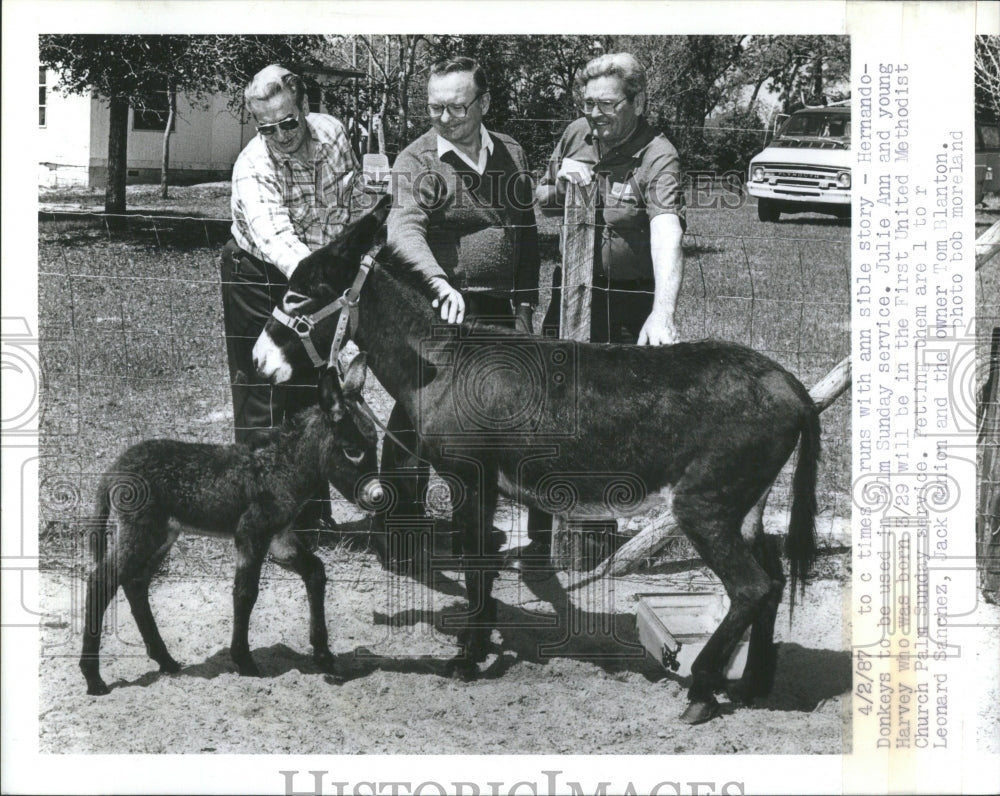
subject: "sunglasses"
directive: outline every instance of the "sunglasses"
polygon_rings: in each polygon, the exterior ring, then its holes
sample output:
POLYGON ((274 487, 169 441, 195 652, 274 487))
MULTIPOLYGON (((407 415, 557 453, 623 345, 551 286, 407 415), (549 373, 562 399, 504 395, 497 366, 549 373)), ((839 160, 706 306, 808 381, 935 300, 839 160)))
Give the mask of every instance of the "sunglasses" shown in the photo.
POLYGON ((300 122, 297 116, 290 116, 275 123, 259 125, 257 125, 256 129, 258 133, 264 136, 270 136, 275 134, 279 129, 283 131, 292 131, 299 127, 300 122))

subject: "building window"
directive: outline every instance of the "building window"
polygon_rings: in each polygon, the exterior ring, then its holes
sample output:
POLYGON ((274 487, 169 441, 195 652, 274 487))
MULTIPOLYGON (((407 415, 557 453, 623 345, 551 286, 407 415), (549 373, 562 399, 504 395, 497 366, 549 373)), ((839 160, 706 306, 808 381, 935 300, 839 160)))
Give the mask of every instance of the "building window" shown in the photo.
POLYGON ((133 129, 137 131, 157 131, 162 132, 166 130, 166 126, 169 115, 169 101, 168 92, 156 92, 140 103, 135 103, 133 117, 133 129))
POLYGON ((306 85, 306 93, 309 113, 317 113, 321 112, 321 104, 322 90, 320 86, 313 82, 309 81, 306 85))
POLYGON ((39 87, 38 91, 39 107, 39 127, 46 127, 46 100, 47 96, 46 71, 44 67, 39 67, 39 87))

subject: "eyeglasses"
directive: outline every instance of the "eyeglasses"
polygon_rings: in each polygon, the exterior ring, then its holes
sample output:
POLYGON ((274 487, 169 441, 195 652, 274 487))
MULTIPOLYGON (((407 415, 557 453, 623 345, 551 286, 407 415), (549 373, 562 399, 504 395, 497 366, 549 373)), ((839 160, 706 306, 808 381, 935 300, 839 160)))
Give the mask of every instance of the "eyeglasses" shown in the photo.
POLYGON ((427 103, 427 107, 428 113, 431 118, 438 118, 442 116, 446 108, 451 118, 460 119, 467 117, 468 109, 487 92, 480 92, 468 104, 450 104, 444 105, 427 103))
POLYGON ((587 99, 582 102, 582 109, 584 113, 589 115, 596 107, 603 115, 610 115, 616 112, 623 102, 629 101, 629 97, 625 97, 619 100, 598 100, 596 101, 587 99))
POLYGON ((275 123, 259 125, 256 128, 258 133, 264 136, 273 136, 279 129, 283 131, 289 131, 297 129, 300 123, 299 118, 293 115, 289 116, 275 123))

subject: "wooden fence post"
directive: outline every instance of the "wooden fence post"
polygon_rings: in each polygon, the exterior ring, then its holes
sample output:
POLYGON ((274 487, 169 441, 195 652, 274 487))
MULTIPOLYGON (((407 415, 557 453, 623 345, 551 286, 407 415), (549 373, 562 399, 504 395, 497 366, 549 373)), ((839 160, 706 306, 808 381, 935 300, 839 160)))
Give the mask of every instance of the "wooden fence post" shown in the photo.
POLYGON ((586 201, 586 191, 579 186, 568 183, 561 236, 562 260, 562 277, 559 338, 589 343, 591 328, 591 292, 595 259, 596 209, 593 202, 586 201))
MULTIPOLYGON (((559 338, 582 342, 590 342, 591 326, 591 295, 595 257, 596 229, 596 207, 594 201, 587 201, 587 190, 570 182, 567 187, 563 224, 561 231, 562 273, 559 338)), ((600 541, 593 538, 596 534, 587 531, 576 523, 571 527, 566 517, 553 516, 552 557, 557 566, 568 569, 590 569, 596 562, 592 560, 594 554, 587 551, 600 541)))
MULTIPOLYGON (((978 390, 977 418, 978 422, 979 476, 977 503, 977 558, 980 587, 986 600, 995 604, 1000 602, 1000 328, 993 327, 991 349, 985 381, 978 390)), ((1000 220, 976 240, 976 271, 1000 252, 1000 220)))
POLYGON ((978 440, 980 455, 979 487, 977 513, 977 554, 980 577, 980 585, 986 600, 995 604, 1000 602, 1000 327, 993 330, 988 376, 980 397, 978 440))

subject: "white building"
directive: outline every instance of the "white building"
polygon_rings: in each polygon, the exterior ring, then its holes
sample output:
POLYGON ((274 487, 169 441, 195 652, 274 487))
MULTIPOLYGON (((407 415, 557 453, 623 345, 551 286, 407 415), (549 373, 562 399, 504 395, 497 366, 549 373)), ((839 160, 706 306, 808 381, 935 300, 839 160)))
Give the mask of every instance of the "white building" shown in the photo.
MULTIPOLYGON (((56 89, 56 73, 39 68, 39 185, 47 187, 78 186, 97 188, 106 186, 110 107, 101 98, 76 95, 65 96, 56 89)), ((170 184, 188 184, 230 179, 233 163, 245 144, 256 132, 245 111, 230 109, 228 96, 220 94, 194 102, 178 92, 176 114, 169 144, 170 184)), ((164 91, 162 107, 145 111, 129 110, 127 153, 127 182, 132 183, 156 183, 160 178, 164 130, 166 123, 166 95, 164 91)), ((324 69, 309 73, 315 81, 309 93, 310 111, 323 111, 320 83, 333 86, 348 77, 361 76, 357 71, 340 69, 324 69)))

